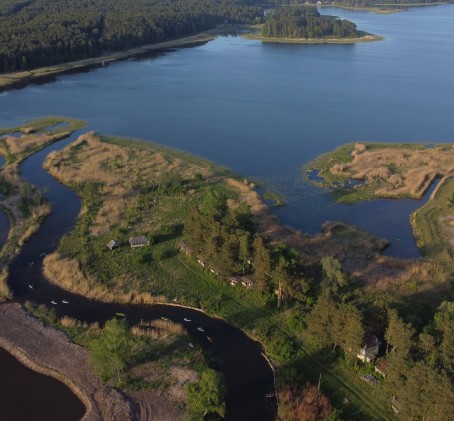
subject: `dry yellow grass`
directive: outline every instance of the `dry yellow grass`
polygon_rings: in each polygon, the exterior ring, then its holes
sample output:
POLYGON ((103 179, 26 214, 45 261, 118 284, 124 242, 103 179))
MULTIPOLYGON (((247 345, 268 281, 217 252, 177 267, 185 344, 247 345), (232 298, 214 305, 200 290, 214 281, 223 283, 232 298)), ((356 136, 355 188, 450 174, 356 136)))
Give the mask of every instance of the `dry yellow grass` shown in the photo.
POLYGON ((355 145, 354 149, 351 154, 352 158, 350 162, 333 164, 329 170, 333 175, 369 181, 380 181, 381 185, 375 192, 376 196, 395 197, 407 196, 421 198, 432 182, 437 177, 450 176, 454 175, 454 148, 442 148, 438 147, 418 149, 407 147, 369 147, 365 144, 361 143, 355 145))
POLYGON ((30 150, 41 147, 47 144, 68 136, 71 133, 65 132, 56 134, 30 133, 23 132, 26 133, 19 137, 7 136, 3 138, 2 152, 6 153, 6 155, 19 155, 30 150))
POLYGON ((186 332, 180 324, 167 320, 156 320, 147 322, 141 321, 140 324, 132 327, 131 330, 134 335, 141 336, 145 336, 150 337, 154 339, 162 339, 175 336, 179 336, 185 334, 186 332))
POLYGON ((145 186, 151 182, 157 182, 166 174, 174 173, 178 174, 183 178, 191 178, 197 172, 201 172, 206 178, 212 174, 210 169, 184 162, 178 158, 165 156, 162 152, 134 147, 121 146, 101 141, 100 137, 92 131, 79 137, 77 141, 73 143, 60 152, 52 152, 45 161, 45 168, 55 177, 66 184, 73 185, 89 182, 101 183, 100 190, 102 205, 95 217, 95 223, 91 228, 91 233, 96 236, 106 232, 112 227, 123 221, 126 210, 136 206, 140 193, 135 186, 141 185, 145 186))
POLYGON ((122 290, 120 285, 113 289, 109 289, 101 283, 92 275, 87 276, 83 273, 77 260, 62 257, 59 253, 54 253, 45 257, 43 264, 43 268, 44 274, 50 282, 55 284, 68 291, 101 301, 125 303, 147 304, 164 303, 168 301, 165 296, 153 296, 147 293, 130 292, 126 293, 122 290))
POLYGON ((99 322, 89 323, 88 323, 84 321, 80 321, 76 319, 69 316, 64 316, 58 320, 63 327, 81 327, 85 329, 98 330, 100 330, 100 327, 99 322))
POLYGON ((8 271, 5 267, 1 270, 0 275, 0 302, 6 299, 11 299, 12 297, 12 293, 7 283, 8 271))

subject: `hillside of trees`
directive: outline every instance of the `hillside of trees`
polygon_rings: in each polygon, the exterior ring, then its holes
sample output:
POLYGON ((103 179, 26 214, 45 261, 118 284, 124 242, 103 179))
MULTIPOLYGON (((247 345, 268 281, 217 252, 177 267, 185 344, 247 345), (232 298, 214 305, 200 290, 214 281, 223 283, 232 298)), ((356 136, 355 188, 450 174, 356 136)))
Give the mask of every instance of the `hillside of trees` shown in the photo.
MULTIPOLYGON (((339 261, 330 256, 321 259, 318 269, 313 267, 310 273, 302 266, 298 251, 280 244, 273 246, 257 232, 248 205, 242 204, 235 208, 228 205, 228 193, 220 187, 208 189, 200 206, 193 209, 185 222, 184 233, 185 241, 195 255, 227 282, 232 274, 251 276, 255 281, 253 288, 259 291, 270 309, 286 314, 287 322, 296 335, 327 361, 336 364, 357 375, 368 373, 380 386, 364 383, 364 389, 374 393, 374 400, 391 409, 391 402, 398 412, 397 419, 447 421, 451 420, 454 397, 454 302, 443 301, 431 317, 411 323, 411 318, 385 302, 372 301, 361 293, 363 287, 343 270, 339 261), (371 334, 381 342, 377 361, 361 363, 356 355, 371 334), (375 366, 380 367, 381 373, 374 371, 375 366)), ((280 370, 281 414, 287 420, 343 419, 333 417, 331 404, 308 386, 304 363, 300 362, 298 348, 288 337, 272 337, 278 333, 256 329, 254 334, 267 344, 267 351, 290 363, 280 370), (308 398, 312 403, 316 402, 316 416, 307 417, 308 398)))
POLYGON ((321 16, 316 7, 278 7, 272 12, 268 14, 262 30, 262 35, 266 37, 281 38, 321 38, 325 37, 346 38, 352 38, 358 36, 355 24, 345 19, 341 20, 330 16, 321 16))
POLYGON ((83 0, 76 2, 68 0, 0 0, 0 72, 5 72, 29 69, 97 56, 105 52, 126 49, 150 43, 154 43, 195 33, 215 27, 219 24, 253 23, 260 22, 263 11, 260 7, 247 5, 239 0, 176 0, 169 2, 161 0, 83 0))

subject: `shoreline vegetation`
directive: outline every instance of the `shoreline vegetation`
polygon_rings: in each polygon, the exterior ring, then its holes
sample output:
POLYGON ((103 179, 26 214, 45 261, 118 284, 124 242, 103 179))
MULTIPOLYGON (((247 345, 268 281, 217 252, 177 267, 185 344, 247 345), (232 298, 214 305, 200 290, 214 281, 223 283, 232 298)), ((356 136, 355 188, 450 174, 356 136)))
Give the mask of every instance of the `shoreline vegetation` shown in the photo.
POLYGON ((211 41, 220 35, 234 31, 242 30, 251 28, 251 25, 223 25, 215 29, 204 31, 198 34, 188 36, 153 44, 149 44, 122 51, 112 52, 96 57, 85 59, 24 71, 20 71, 0 74, 0 92, 10 89, 19 88, 31 83, 38 82, 47 78, 74 71, 83 70, 105 65, 109 63, 162 50, 185 47, 201 44, 211 41))
POLYGON ((6 162, 0 170, 0 206, 8 217, 10 224, 8 237, 0 252, 0 301, 11 297, 11 293, 7 284, 8 267, 25 242, 38 230, 40 225, 51 211, 51 206, 46 200, 42 191, 37 190, 32 186, 24 182, 20 174, 20 164, 23 160, 53 143, 68 137, 74 132, 85 126, 84 121, 54 116, 49 116, 32 121, 16 127, 0 129, 0 155, 4 157, 6 162))
POLYGON ((368 6, 350 6, 342 4, 343 3, 334 2, 334 4, 322 4, 317 7, 324 8, 339 8, 347 10, 358 11, 365 11, 372 12, 378 14, 392 14, 407 11, 408 9, 420 7, 435 6, 450 4, 449 2, 418 3, 400 4, 386 4, 386 3, 368 6))
POLYGON ((377 35, 366 33, 365 34, 355 38, 332 38, 328 37, 322 38, 302 38, 268 37, 263 36, 259 32, 254 34, 249 34, 243 35, 243 37, 252 40, 259 40, 263 42, 272 43, 295 44, 353 44, 357 43, 379 41, 385 39, 382 37, 377 35))

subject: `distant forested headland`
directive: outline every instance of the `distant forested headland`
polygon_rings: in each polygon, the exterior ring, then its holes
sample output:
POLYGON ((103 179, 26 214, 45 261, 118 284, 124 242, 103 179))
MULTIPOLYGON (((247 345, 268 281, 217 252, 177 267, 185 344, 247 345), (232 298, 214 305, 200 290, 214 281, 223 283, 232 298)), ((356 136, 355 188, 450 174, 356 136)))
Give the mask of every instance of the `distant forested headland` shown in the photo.
MULTIPOLYGON (((220 24, 240 24, 263 23, 264 9, 275 5, 304 4, 305 0, 174 0, 170 2, 163 0, 83 0, 75 2, 68 0, 0 0, 0 73, 31 69, 99 56, 102 54, 165 41, 197 33, 214 28, 220 24)), ((348 37, 356 31, 354 25, 345 22, 341 24, 318 17, 320 22, 316 23, 311 15, 309 26, 304 30, 316 37, 328 30, 343 37, 348 37)), ((433 0, 340 0, 335 3, 350 6, 376 6, 383 4, 431 3, 433 0)), ((294 24, 285 23, 286 31, 295 32, 294 24)))
POLYGON ((273 12, 268 14, 262 29, 262 34, 264 37, 281 38, 321 38, 325 37, 346 38, 358 37, 355 24, 345 19, 340 19, 330 16, 321 16, 317 9, 312 6, 307 7, 278 7, 273 12))
POLYGON ((142 45, 160 42, 211 29, 220 24, 239 24, 260 23, 263 15, 263 9, 256 5, 250 5, 240 0, 175 0, 170 2, 163 0, 82 0, 77 2, 68 0, 0 0, 0 72, 8 72, 35 68, 98 56, 106 52, 127 49, 142 45))

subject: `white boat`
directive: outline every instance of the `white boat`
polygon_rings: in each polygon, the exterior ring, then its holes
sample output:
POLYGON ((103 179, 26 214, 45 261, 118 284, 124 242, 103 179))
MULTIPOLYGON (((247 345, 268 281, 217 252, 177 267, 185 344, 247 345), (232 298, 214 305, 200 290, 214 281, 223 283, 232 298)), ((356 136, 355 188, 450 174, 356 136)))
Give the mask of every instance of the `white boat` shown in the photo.
POLYGON ((68 304, 70 302, 66 300, 62 300, 63 305, 64 304, 68 304))
POLYGON ((182 319, 186 322, 191 322, 191 319, 187 318, 182 319))
POLYGON ((55 300, 51 300, 51 304, 56 305, 57 305, 57 302, 55 300))
POLYGON ((201 327, 196 328, 201 332, 204 332, 204 329, 201 327))
POLYGON ((167 318, 162 316, 161 319, 167 321, 168 319, 167 318))
POLYGON ((123 317, 127 316, 123 313, 118 312, 114 314, 121 317, 123 317))
POLYGON ((34 286, 31 284, 28 285, 28 286, 30 289, 34 289, 34 286))
POLYGON ((189 343, 189 346, 192 348, 195 346, 191 343, 189 343))

